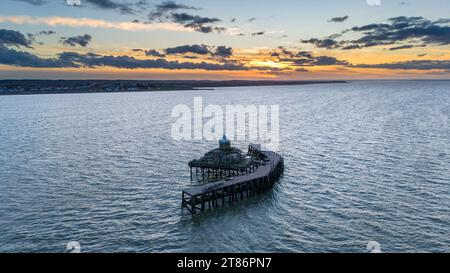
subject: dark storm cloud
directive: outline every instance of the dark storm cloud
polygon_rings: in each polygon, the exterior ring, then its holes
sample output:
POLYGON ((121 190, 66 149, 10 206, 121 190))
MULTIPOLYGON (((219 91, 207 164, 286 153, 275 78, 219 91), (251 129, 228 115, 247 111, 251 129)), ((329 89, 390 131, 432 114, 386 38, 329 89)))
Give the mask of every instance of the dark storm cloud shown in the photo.
POLYGON ((18 46, 30 47, 32 42, 29 38, 33 38, 33 35, 28 35, 28 39, 25 35, 17 31, 4 29, 0 29, 0 45, 5 44, 3 45, 18 46))
POLYGON ((450 60, 441 60, 443 61, 435 60, 414 60, 412 61, 398 62, 394 63, 376 64, 362 64, 353 66, 353 67, 366 68, 378 68, 398 70, 430 70, 435 69, 442 70, 446 70, 450 69, 450 60))
POLYGON ((80 46, 85 47, 91 42, 92 38, 92 36, 88 34, 86 34, 84 35, 77 36, 66 38, 65 37, 62 41, 63 44, 67 46, 75 46, 79 45, 80 46))
POLYGON ((400 17, 389 18, 388 23, 376 24, 370 24, 362 26, 357 26, 347 30, 340 34, 336 34, 336 37, 321 39, 314 38, 307 40, 302 40, 302 42, 312 44, 319 48, 334 49, 342 49, 346 50, 367 48, 368 47, 397 45, 407 43, 415 47, 435 45, 450 45, 450 19, 442 19, 435 21, 428 20, 422 17, 408 17, 402 16, 400 17), (342 35, 347 33, 359 34, 360 38, 353 40, 336 40, 342 35))
POLYGON ((340 17, 335 17, 330 19, 329 22, 339 23, 344 22, 349 19, 349 16, 344 16, 340 17))

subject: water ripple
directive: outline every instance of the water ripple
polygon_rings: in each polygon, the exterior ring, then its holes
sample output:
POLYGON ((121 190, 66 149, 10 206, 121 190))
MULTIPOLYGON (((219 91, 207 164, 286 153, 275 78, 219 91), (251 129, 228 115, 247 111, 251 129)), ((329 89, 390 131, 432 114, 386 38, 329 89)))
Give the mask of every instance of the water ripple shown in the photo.
MULTIPOLYGON (((450 82, 386 82, 356 82, 338 85, 226 88, 213 91, 191 91, 113 94, 84 94, 0 97, 0 252, 64 252, 66 243, 76 239, 85 252, 364 252, 368 241, 377 240, 386 252, 450 252, 450 195, 449 150, 450 82), (204 96, 204 103, 224 105, 233 103, 250 104, 279 104, 281 113, 281 154, 285 157, 286 169, 284 176, 271 192, 232 206, 208 212, 194 219, 180 209, 180 191, 190 184, 186 162, 217 144, 198 141, 175 142, 170 138, 171 108, 178 104, 192 105, 194 96, 204 96)), ((237 142, 238 147, 245 148, 246 142, 237 142)))

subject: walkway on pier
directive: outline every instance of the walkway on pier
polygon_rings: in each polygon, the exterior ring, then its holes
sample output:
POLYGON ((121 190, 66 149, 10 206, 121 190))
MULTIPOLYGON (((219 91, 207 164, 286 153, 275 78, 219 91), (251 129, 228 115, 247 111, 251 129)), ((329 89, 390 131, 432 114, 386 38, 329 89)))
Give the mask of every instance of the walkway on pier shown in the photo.
POLYGON ((208 210, 212 207, 217 207, 220 200, 224 206, 227 199, 230 204, 243 198, 245 194, 248 197, 252 196, 257 192, 262 192, 272 187, 274 182, 277 180, 284 170, 284 159, 278 154, 271 151, 261 151, 259 146, 255 145, 250 145, 249 150, 254 153, 261 153, 265 158, 262 164, 258 166, 254 172, 239 176, 233 177, 227 180, 223 180, 199 186, 194 186, 184 190, 182 194, 182 206, 188 209, 192 214, 196 214, 198 210, 203 212, 208 204, 208 210))

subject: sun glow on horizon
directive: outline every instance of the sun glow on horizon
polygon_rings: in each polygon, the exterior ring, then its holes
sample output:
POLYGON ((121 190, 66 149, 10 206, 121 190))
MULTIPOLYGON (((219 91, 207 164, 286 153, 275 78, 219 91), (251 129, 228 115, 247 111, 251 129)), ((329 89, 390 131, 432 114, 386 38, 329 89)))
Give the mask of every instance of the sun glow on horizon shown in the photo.
MULTIPOLYGON (((191 5, 169 5, 161 0, 151 4, 133 0, 126 6, 112 0, 103 6, 88 5, 74 8, 47 1, 40 2, 14 1, 7 0, 0 18, 0 78, 30 77, 45 78, 107 77, 112 79, 120 77, 138 78, 245 79, 277 79, 281 80, 327 78, 443 78, 450 78, 450 20, 442 8, 427 7, 434 10, 434 16, 419 15, 425 9, 418 2, 405 6, 385 3, 375 9, 369 6, 362 7, 351 4, 329 4, 331 8, 321 8, 319 13, 316 7, 321 4, 303 5, 295 2, 287 6, 272 2, 260 2, 254 15, 219 0, 213 3, 202 3, 194 1, 191 5), (302 6, 303 17, 291 12, 302 6)), ((251 4, 241 3, 243 7, 251 4)))

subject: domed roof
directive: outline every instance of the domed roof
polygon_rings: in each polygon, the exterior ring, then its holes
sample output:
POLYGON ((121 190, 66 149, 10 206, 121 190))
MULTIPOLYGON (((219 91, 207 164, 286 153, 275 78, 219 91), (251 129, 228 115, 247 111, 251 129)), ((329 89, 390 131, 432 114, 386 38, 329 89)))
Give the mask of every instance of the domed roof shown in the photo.
POLYGON ((230 143, 230 142, 227 138, 225 134, 223 134, 223 138, 218 142, 221 144, 230 143))
POLYGON ((219 148, 222 149, 229 149, 231 148, 231 144, 229 140, 227 139, 225 134, 223 134, 223 138, 219 141, 219 148))

